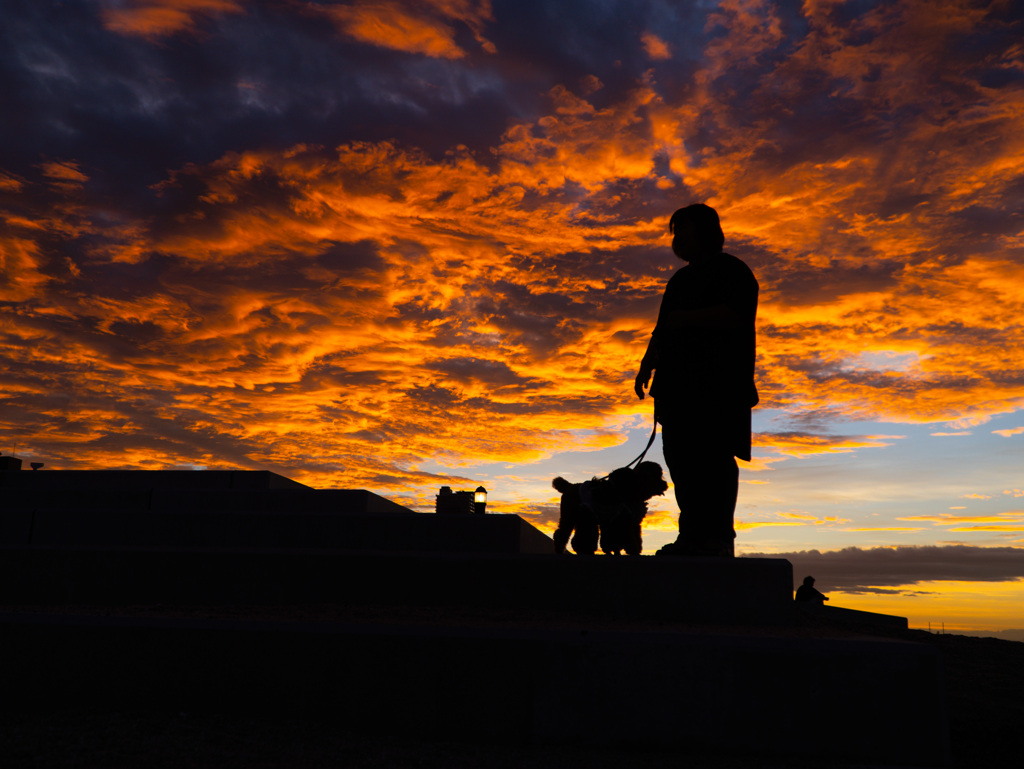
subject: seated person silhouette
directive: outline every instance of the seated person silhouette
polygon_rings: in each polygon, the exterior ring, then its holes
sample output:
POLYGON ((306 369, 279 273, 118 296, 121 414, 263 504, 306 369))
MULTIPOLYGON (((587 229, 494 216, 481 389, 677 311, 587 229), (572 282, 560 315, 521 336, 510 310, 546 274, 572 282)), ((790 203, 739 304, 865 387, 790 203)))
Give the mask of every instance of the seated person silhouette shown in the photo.
POLYGON ((796 590, 795 601, 814 603, 822 606, 824 601, 829 601, 828 597, 823 594, 814 587, 815 580, 812 576, 808 576, 803 579, 803 584, 796 590))

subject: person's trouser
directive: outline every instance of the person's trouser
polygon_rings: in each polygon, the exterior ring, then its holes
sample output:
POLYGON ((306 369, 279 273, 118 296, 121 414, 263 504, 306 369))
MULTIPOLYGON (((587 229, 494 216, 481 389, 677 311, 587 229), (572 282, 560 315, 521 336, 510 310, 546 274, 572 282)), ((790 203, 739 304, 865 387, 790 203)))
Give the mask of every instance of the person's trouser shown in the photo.
POLYGON ((724 431, 707 422, 706 418, 696 417, 688 419, 684 418, 667 426, 662 424, 663 453, 673 484, 679 511, 679 543, 698 551, 719 551, 724 548, 731 552, 734 536, 734 514, 737 500, 739 471, 733 448, 724 431))

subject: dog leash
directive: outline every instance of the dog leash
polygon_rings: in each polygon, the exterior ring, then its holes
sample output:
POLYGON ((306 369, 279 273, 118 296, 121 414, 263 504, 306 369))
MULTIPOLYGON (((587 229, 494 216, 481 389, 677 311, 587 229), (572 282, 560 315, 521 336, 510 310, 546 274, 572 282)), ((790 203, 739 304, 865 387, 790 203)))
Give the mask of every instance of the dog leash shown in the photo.
POLYGON ((656 403, 653 412, 653 427, 651 435, 645 448, 638 457, 626 465, 625 467, 630 468, 640 463, 652 446, 656 436, 658 423, 657 420, 657 408, 656 403))
MULTIPOLYGON (((653 415, 653 427, 651 435, 645 448, 639 456, 623 467, 632 469, 634 465, 638 465, 643 459, 652 446, 656 436, 658 423, 657 418, 657 409, 655 404, 653 415)), ((607 475, 593 480, 602 481, 610 477, 611 473, 607 475)))

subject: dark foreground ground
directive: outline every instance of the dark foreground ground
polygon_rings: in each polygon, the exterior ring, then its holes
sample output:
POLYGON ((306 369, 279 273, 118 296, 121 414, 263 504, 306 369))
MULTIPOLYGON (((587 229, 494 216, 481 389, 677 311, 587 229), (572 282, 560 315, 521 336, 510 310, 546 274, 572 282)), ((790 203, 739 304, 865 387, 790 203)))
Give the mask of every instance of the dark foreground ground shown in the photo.
MULTIPOLYGON (((793 760, 769 760, 753 756, 744 758, 657 752, 520 745, 477 744, 468 734, 465 741, 426 741, 389 734, 357 733, 335 719, 279 715, 199 714, 161 711, 158 706, 147 712, 91 712, 80 709, 66 710, 57 702, 45 716, 7 713, 0 727, 0 767, 69 769, 87 767, 162 769, 173 767, 206 767, 260 769, 337 767, 451 769, 494 767, 498 769, 618 769, 624 766, 641 766, 653 769, 688 767, 699 769, 853 767, 862 765, 793 760)), ((809 622, 801 627, 736 630, 732 632, 886 636, 928 644, 938 649, 944 662, 954 768, 1017 766, 1021 755, 1020 731, 1024 718, 1024 643, 987 638, 823 625, 809 622)), ((520 625, 525 622, 545 622, 545 618, 505 615, 497 617, 438 617, 425 613, 417 619, 426 623, 470 621, 520 625)), ((809 703, 808 714, 794 714, 794 733, 802 715, 816 728, 829 729, 828 716, 809 703)), ((194 614, 194 609, 136 608, 142 614, 194 614)), ((323 606, 316 614, 326 619, 347 611, 323 606)), ((244 606, 219 615, 249 616, 244 606)), ((276 618, 287 618, 288 609, 278 609, 276 618)), ((90 608, 76 607, 74 613, 90 612, 90 608)), ((396 713, 402 713, 401 702, 396 702, 396 713)))

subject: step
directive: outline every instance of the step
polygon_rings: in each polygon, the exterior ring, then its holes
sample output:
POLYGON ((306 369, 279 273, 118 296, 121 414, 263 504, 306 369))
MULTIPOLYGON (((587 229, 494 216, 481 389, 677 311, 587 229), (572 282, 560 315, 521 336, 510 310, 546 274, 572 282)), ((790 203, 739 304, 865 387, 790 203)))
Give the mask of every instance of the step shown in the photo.
POLYGON ((0 624, 7 664, 0 668, 1 703, 22 713, 84 708, 94 711, 157 710, 178 716, 216 712, 333 714, 346 729, 433 739, 679 750, 681 758, 697 753, 919 766, 946 766, 950 754, 940 661, 933 647, 915 643, 868 639, 784 636, 751 629, 729 633, 515 627, 27 615, 3 614, 0 624))

